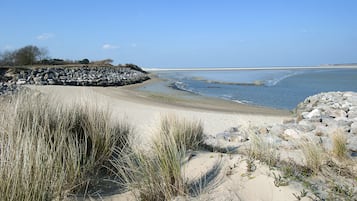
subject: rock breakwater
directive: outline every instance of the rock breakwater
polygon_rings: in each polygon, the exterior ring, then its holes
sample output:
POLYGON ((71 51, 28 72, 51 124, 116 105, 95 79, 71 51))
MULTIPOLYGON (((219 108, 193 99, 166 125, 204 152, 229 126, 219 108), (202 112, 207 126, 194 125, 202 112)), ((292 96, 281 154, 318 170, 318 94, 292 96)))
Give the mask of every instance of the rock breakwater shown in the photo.
POLYGON ((333 195, 335 196, 333 200, 343 200, 346 198, 353 200, 357 200, 357 97, 357 92, 329 92, 327 93, 321 93, 307 98, 296 107, 294 117, 273 125, 253 125, 245 126, 241 125, 227 130, 214 136, 207 136, 204 142, 205 147, 215 151, 234 153, 240 153, 248 157, 248 161, 252 161, 250 158, 281 168, 283 173, 287 168, 294 172, 296 177, 313 187, 309 189, 319 200, 327 200, 333 195), (336 186, 341 188, 345 193, 336 192, 336 186), (308 177, 312 174, 316 175, 313 177, 308 177))
POLYGON ((255 125, 251 125, 248 127, 239 126, 227 130, 214 136, 208 136, 206 142, 210 146, 214 146, 221 150, 227 149, 230 150, 234 147, 245 147, 241 145, 249 144, 252 135, 258 135, 275 145, 281 148, 290 150, 297 147, 293 144, 299 141, 310 141, 316 144, 320 144, 324 148, 329 151, 332 149, 332 135, 337 132, 343 133, 346 137, 346 141, 347 153, 353 157, 357 151, 357 92, 329 92, 327 93, 321 93, 307 98, 296 107, 295 112, 295 118, 287 119, 283 122, 272 125, 259 126, 255 125))
POLYGON ((112 66, 98 67, 85 67, 57 68, 41 68, 22 70, 7 77, 7 81, 0 81, 0 95, 6 93, 10 92, 17 88, 16 86, 21 85, 29 84, 36 85, 61 85, 84 86, 120 86, 133 84, 142 82, 150 79, 148 75, 143 71, 138 70, 125 67, 116 67, 112 66))

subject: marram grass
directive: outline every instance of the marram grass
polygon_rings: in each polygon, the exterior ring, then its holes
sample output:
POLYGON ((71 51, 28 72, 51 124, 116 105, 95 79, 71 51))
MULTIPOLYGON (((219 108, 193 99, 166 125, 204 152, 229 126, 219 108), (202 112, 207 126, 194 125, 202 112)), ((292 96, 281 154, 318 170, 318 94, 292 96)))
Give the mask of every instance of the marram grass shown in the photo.
POLYGON ((347 155, 347 145, 346 147, 347 142, 347 138, 345 134, 340 130, 338 130, 334 132, 331 137, 332 137, 332 153, 339 159, 345 159, 347 155))
POLYGON ((117 172, 120 179, 119 182, 123 184, 128 190, 132 191, 138 200, 170 200, 177 196, 185 196, 189 194, 191 186, 186 180, 183 174, 183 159, 188 149, 197 149, 202 141, 203 131, 201 122, 189 121, 172 116, 162 118, 160 129, 158 131, 156 138, 154 138, 150 151, 145 151, 136 149, 130 154, 125 154, 122 159, 113 161, 116 167, 117 172))
POLYGON ((103 166, 108 164, 115 150, 120 150, 125 147, 127 137, 131 129, 125 124, 111 121, 109 112, 98 108, 75 104, 70 106, 61 104, 49 98, 42 95, 23 92, 11 98, 2 100, 0 109, 0 196, 2 201, 16 201, 21 200, 34 201, 63 200, 68 194, 77 192, 83 185, 88 183, 91 179, 103 166))

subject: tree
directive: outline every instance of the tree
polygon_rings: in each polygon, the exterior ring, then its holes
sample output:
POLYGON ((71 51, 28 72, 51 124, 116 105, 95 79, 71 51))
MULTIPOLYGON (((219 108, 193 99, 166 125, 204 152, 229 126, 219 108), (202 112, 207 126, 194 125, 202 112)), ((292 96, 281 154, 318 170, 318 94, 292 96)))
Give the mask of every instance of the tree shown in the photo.
POLYGON ((40 61, 47 59, 48 60, 49 59, 48 54, 49 52, 47 48, 42 47, 41 49, 40 47, 40 55, 38 57, 38 61, 42 62, 40 61))
POLYGON ((14 52, 8 51, 3 52, 0 56, 0 65, 5 66, 9 66, 14 65, 15 61, 15 56, 14 52))
POLYGON ((89 64, 91 62, 86 58, 80 61, 78 62, 81 64, 89 64))
POLYGON ((31 65, 36 63, 37 61, 37 60, 41 54, 41 52, 39 48, 35 46, 29 45, 30 46, 26 46, 16 51, 15 56, 15 64, 20 65, 31 65))

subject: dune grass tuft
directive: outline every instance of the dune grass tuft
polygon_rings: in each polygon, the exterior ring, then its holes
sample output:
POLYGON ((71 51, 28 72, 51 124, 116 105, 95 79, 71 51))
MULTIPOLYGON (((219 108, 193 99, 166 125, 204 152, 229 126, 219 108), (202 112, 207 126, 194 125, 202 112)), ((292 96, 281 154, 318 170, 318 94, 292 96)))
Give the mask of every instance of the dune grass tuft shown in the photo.
POLYGON ((279 156, 275 146, 271 143, 268 142, 260 136, 256 134, 252 134, 251 133, 250 138, 251 143, 247 150, 247 155, 249 159, 259 160, 264 163, 272 167, 277 165, 275 164, 277 164, 279 160, 279 156))
POLYGON ((183 173, 183 161, 187 149, 196 149, 202 140, 203 130, 201 124, 197 122, 191 122, 184 120, 180 120, 175 117, 164 117, 161 122, 161 126, 157 134, 156 138, 154 138, 150 151, 134 150, 131 155, 125 154, 122 159, 113 161, 118 172, 119 183, 124 184, 128 189, 132 191, 138 200, 170 200, 177 196, 186 196, 190 190, 190 186, 185 179, 183 173))
POLYGON ((336 130, 332 135, 332 152, 338 159, 342 159, 346 158, 347 154, 347 149, 346 145, 347 143, 347 139, 345 135, 342 130, 336 130))
POLYGON ((76 193, 95 176, 104 165, 108 164, 115 150, 123 149, 126 145, 126 139, 130 132, 129 126, 115 122, 111 122, 110 115, 107 111, 77 104, 71 106, 60 104, 50 98, 23 92, 1 103, 0 114, 0 190, 1 200, 8 201, 26 200, 33 201, 61 200, 71 193, 76 193))
POLYGON ((314 144, 311 142, 305 142, 300 145, 300 146, 305 158, 306 163, 306 167, 310 169, 311 170, 313 174, 318 174, 325 159, 325 155, 322 148, 318 145, 314 144))
POLYGON ((161 135, 168 136, 173 136, 175 141, 177 145, 181 146, 185 146, 186 151, 187 150, 192 149, 190 150, 195 150, 199 148, 199 147, 203 141, 203 127, 201 122, 199 121, 190 121, 185 119, 181 119, 174 115, 169 115, 162 118, 160 128, 161 135))

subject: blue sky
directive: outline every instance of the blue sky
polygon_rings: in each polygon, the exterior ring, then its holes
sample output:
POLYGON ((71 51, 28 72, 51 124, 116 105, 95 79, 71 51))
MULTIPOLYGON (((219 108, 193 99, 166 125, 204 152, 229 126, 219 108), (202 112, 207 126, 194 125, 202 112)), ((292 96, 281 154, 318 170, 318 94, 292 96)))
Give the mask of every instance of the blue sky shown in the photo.
POLYGON ((146 68, 167 67, 233 67, 314 65, 332 63, 344 63, 357 62, 357 0, 287 0, 283 1, 233 0, 145 0, 104 0, 100 1, 82 0, 59 0, 55 1, 43 0, 24 1, 14 0, 0 0, 0 52, 19 48, 29 44, 47 48, 51 57, 70 59, 81 59, 86 58, 93 60, 112 58, 115 64, 122 63, 134 63, 146 68))

